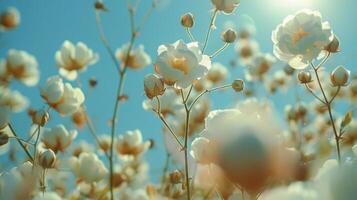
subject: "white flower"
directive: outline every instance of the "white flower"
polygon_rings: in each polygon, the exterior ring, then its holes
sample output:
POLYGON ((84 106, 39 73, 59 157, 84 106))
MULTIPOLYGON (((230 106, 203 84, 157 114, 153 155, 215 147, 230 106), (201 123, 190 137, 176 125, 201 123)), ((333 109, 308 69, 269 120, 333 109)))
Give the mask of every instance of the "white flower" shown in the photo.
POLYGON ((149 140, 144 142, 142 136, 141 131, 137 129, 138 130, 128 131, 126 133, 119 136, 118 141, 116 147, 119 154, 126 155, 131 155, 135 156, 139 155, 143 153, 148 149, 150 145, 150 144, 149 140))
POLYGON ((249 73, 252 77, 253 78, 257 79, 261 79, 263 75, 267 73, 275 62, 276 62, 276 60, 272 55, 268 53, 269 54, 259 54, 253 57, 247 65, 248 65, 247 69, 249 73))
POLYGON ((212 63, 212 67, 211 68, 208 72, 206 77, 207 77, 208 80, 215 84, 219 83, 223 81, 227 78, 228 74, 228 72, 227 68, 223 65, 219 63, 212 63))
POLYGON ((190 153, 192 157, 196 160, 197 163, 204 164, 209 164, 211 161, 211 156, 212 156, 210 152, 212 150, 211 148, 209 139, 208 139, 204 137, 199 137, 194 139, 191 145, 191 149, 190 153))
POLYGON ((240 1, 241 0, 211 0, 214 5, 215 6, 217 10, 223 11, 224 13, 229 14, 233 12, 235 8, 239 5, 240 1))
POLYGON ((8 8, 0 14, 0 31, 3 31, 8 29, 12 29, 16 27, 17 27, 20 22, 20 12, 14 7, 10 7, 8 8))
POLYGON ((260 200, 299 200, 316 200, 320 199, 318 191, 312 186, 312 184, 300 182, 296 182, 294 183, 293 183, 288 186, 283 186, 269 190, 263 193, 259 199, 260 200))
POLYGON ((33 86, 37 84, 39 80, 39 75, 38 64, 36 58, 28 53, 24 51, 16 50, 12 49, 8 51, 8 53, 6 62, 6 66, 7 74, 12 77, 21 81, 28 86, 33 86))
POLYGON ((302 69, 309 65, 312 60, 318 57, 321 52, 333 39, 333 35, 330 26, 328 22, 322 22, 321 15, 318 11, 302 10, 293 15, 286 17, 282 24, 278 25, 278 27, 274 30, 272 34, 272 38, 274 45, 274 54, 281 60, 289 62, 290 66, 296 69, 302 69))
POLYGON ((245 65, 250 62, 251 62, 250 60, 256 55, 259 53, 259 44, 254 40, 247 39, 243 39, 238 41, 235 47, 236 51, 240 58, 239 62, 241 63, 239 64, 245 65))
POLYGON ((93 50, 87 47, 85 43, 79 42, 78 42, 75 47, 71 42, 66 40, 62 45, 61 49, 55 53, 55 58, 58 68, 59 66, 59 71, 60 75, 61 75, 69 80, 73 80, 77 78, 78 74, 78 72, 81 72, 86 70, 88 65, 91 65, 96 63, 98 59, 98 54, 93 53, 93 50))
POLYGON ((60 124, 52 128, 43 130, 42 137, 41 139, 44 144, 46 148, 50 148, 51 149, 55 152, 59 151, 64 152, 64 151, 72 142, 77 135, 77 131, 75 130, 68 131, 64 126, 65 125, 60 124))
POLYGON ((79 88, 74 88, 68 83, 63 83, 63 80, 57 76, 53 76, 47 79, 46 84, 41 90, 41 95, 47 102, 51 107, 63 115, 67 115, 72 114, 78 110, 84 101, 85 97, 81 89, 79 88))
MULTIPOLYGON (((178 95, 173 89, 167 88, 162 96, 160 96, 160 110, 162 115, 166 116, 170 114, 171 115, 175 115, 176 111, 181 107, 181 100, 178 95)), ((153 100, 148 99, 144 101, 142 105, 144 109, 150 111, 154 109, 156 110, 158 105, 158 103, 156 99, 151 99, 153 100)))
POLYGON ((99 181, 103 179, 104 177, 108 172, 108 171, 105 166, 102 162, 97 156, 96 154, 92 153, 87 153, 85 152, 80 154, 79 158, 75 157, 71 157, 69 163, 73 172, 77 177, 78 179, 83 181, 87 183, 91 183, 99 181))
POLYGON ((162 76, 166 84, 173 85, 177 88, 186 88, 193 83, 194 80, 197 80, 206 75, 211 66, 211 62, 210 58, 206 55, 202 55, 197 42, 186 44, 181 40, 179 40, 173 44, 168 44, 159 46, 158 51, 158 56, 155 65, 155 71, 162 76))
POLYGON ((151 64, 151 59, 149 55, 144 51, 144 47, 143 45, 139 45, 139 47, 135 49, 131 49, 129 56, 128 54, 129 46, 129 44, 125 44, 120 48, 116 50, 116 55, 117 57, 121 62, 124 67, 125 64, 127 68, 128 67, 132 69, 141 69, 151 64), (126 63, 125 61, 127 57, 128 56, 128 59, 126 63))
MULTIPOLYGON (((0 88, 0 107, 8 107, 11 111, 15 112, 19 112, 23 110, 27 107, 29 103, 28 101, 20 92, 16 91, 12 91, 7 88, 1 87, 0 88)), ((4 110, 6 109, 4 108, 3 108, 4 110)))
POLYGON ((46 193, 41 193, 37 195, 37 196, 32 199, 34 200, 62 200, 62 199, 57 193, 53 192, 44 192, 46 193))

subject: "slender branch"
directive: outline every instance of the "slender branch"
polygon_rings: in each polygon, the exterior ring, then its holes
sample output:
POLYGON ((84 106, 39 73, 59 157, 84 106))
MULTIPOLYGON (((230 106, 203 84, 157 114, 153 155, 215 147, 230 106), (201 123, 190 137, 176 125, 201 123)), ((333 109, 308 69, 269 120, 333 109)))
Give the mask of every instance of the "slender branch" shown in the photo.
POLYGON ((330 105, 334 100, 338 94, 341 88, 341 86, 338 86, 338 87, 335 93, 332 97, 330 101, 329 102, 330 105))
POLYGON ((187 110, 191 111, 193 107, 201 97, 207 93, 214 92, 212 91, 220 90, 226 88, 231 87, 231 84, 226 84, 228 85, 219 86, 211 89, 207 89, 198 95, 194 100, 189 107, 189 109, 187 110))
POLYGON ((8 126, 10 129, 12 133, 15 137, 20 145, 23 149, 26 154, 29 158, 32 163, 34 162, 34 160, 32 156, 24 144, 18 139, 18 135, 16 133, 11 124, 8 124, 8 126))
POLYGON ((37 155, 37 146, 39 141, 40 135, 41 131, 40 133, 41 129, 40 131, 40 125, 38 125, 38 130, 36 139, 34 145, 34 165, 32 166, 35 166, 37 155))
POLYGON ((325 104, 325 102, 313 92, 311 88, 305 83, 306 84, 304 84, 307 90, 318 100, 322 103, 325 104))
POLYGON ((226 49, 229 45, 229 43, 225 43, 222 47, 213 53, 210 57, 211 59, 216 56, 218 55, 226 49))
POLYGON ((193 34, 191 33, 190 28, 186 27, 186 31, 191 41, 191 42, 196 41, 194 38, 193 34))
POLYGON ((207 33, 206 34, 205 40, 204 43, 202 50, 202 54, 203 54, 207 46, 210 34, 214 25, 214 22, 218 13, 218 11, 219 10, 215 9, 210 22, 207 33))

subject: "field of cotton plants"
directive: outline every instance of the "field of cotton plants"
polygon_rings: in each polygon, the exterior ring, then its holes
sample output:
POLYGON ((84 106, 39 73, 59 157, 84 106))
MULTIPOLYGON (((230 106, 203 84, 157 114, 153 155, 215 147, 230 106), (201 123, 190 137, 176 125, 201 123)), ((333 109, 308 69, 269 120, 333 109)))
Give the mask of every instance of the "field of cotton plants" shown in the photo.
POLYGON ((0 200, 201 200, 357 200, 357 119, 355 114, 357 99, 357 72, 354 68, 357 55, 357 28, 354 24, 356 3, 352 0, 338 2, 327 0, 90 0, 37 1, 0 0, 0 200))

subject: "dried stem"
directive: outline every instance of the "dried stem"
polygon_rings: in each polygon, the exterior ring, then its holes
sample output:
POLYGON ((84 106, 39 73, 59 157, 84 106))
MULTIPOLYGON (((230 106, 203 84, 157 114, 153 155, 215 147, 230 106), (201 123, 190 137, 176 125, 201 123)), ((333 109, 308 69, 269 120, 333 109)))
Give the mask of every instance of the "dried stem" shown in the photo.
POLYGON ((207 46, 209 40, 210 34, 214 25, 214 23, 218 13, 218 11, 219 10, 215 9, 210 22, 207 33, 205 39, 204 44, 202 50, 202 54, 204 53, 207 46))
POLYGON ((32 156, 24 144, 19 140, 18 136, 13 128, 11 124, 8 124, 8 126, 10 129, 12 133, 15 137, 20 145, 23 149, 26 154, 32 163, 34 162, 34 160, 32 156))
POLYGON ((218 55, 226 49, 229 45, 229 43, 225 43, 223 46, 213 53, 210 57, 211 59, 218 55))

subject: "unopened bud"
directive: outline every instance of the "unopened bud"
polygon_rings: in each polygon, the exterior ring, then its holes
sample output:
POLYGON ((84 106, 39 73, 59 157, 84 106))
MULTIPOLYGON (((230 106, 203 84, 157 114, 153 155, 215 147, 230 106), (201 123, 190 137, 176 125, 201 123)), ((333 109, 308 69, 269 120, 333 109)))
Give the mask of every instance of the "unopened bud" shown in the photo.
POLYGON ((350 71, 343 67, 344 66, 338 66, 330 75, 330 79, 333 86, 345 86, 348 81, 350 75, 350 71))
POLYGON ((89 79, 89 86, 93 88, 97 86, 98 82, 96 78, 94 77, 93 77, 89 79))
POLYGON ((146 95, 149 99, 151 99, 157 96, 162 95, 165 91, 164 81, 161 78, 154 74, 149 74, 145 76, 144 83, 144 88, 146 95))
POLYGON ((232 84, 232 88, 237 92, 241 92, 244 88, 244 81, 240 79, 235 79, 237 80, 234 80, 232 84))
POLYGON ((194 24, 194 17, 192 13, 187 13, 181 16, 181 22, 182 26, 186 27, 187 28, 191 28, 194 24))
POLYGON ((12 29, 16 27, 17 27, 20 22, 20 15, 19 11, 15 8, 14 7, 10 7, 2 13, 1 12, 0 18, 0 22, 1 26, 2 26, 7 29, 12 29))
POLYGON ((180 171, 176 170, 174 171, 173 172, 169 174, 170 182, 174 184, 180 183, 182 178, 182 175, 180 171))
POLYGON ((31 114, 33 124, 35 124, 43 127, 48 121, 49 119, 49 114, 46 110, 42 109, 41 110, 33 111, 29 111, 30 116, 31 114))
POLYGON ((94 5, 95 9, 103 11, 108 11, 108 10, 105 6, 103 2, 99 1, 96 1, 94 5))
POLYGON ((310 83, 312 80, 311 73, 307 71, 302 71, 298 73, 298 80, 301 82, 299 83, 305 84, 310 83))
POLYGON ((41 152, 41 154, 39 156, 39 163, 42 167, 46 169, 49 168, 53 168, 55 164, 56 160, 56 156, 54 152, 50 149, 46 149, 45 151, 41 152))
POLYGON ((222 32, 222 40, 227 43, 232 43, 236 40, 237 36, 237 32, 234 30, 230 28, 226 30, 227 31, 222 32))
POLYGON ((0 132, 0 146, 2 146, 8 143, 9 139, 9 136, 6 134, 2 132, 0 132))
POLYGON ((338 40, 337 36, 334 36, 332 41, 325 47, 325 50, 331 53, 335 53, 340 51, 339 46, 339 38, 338 40))

